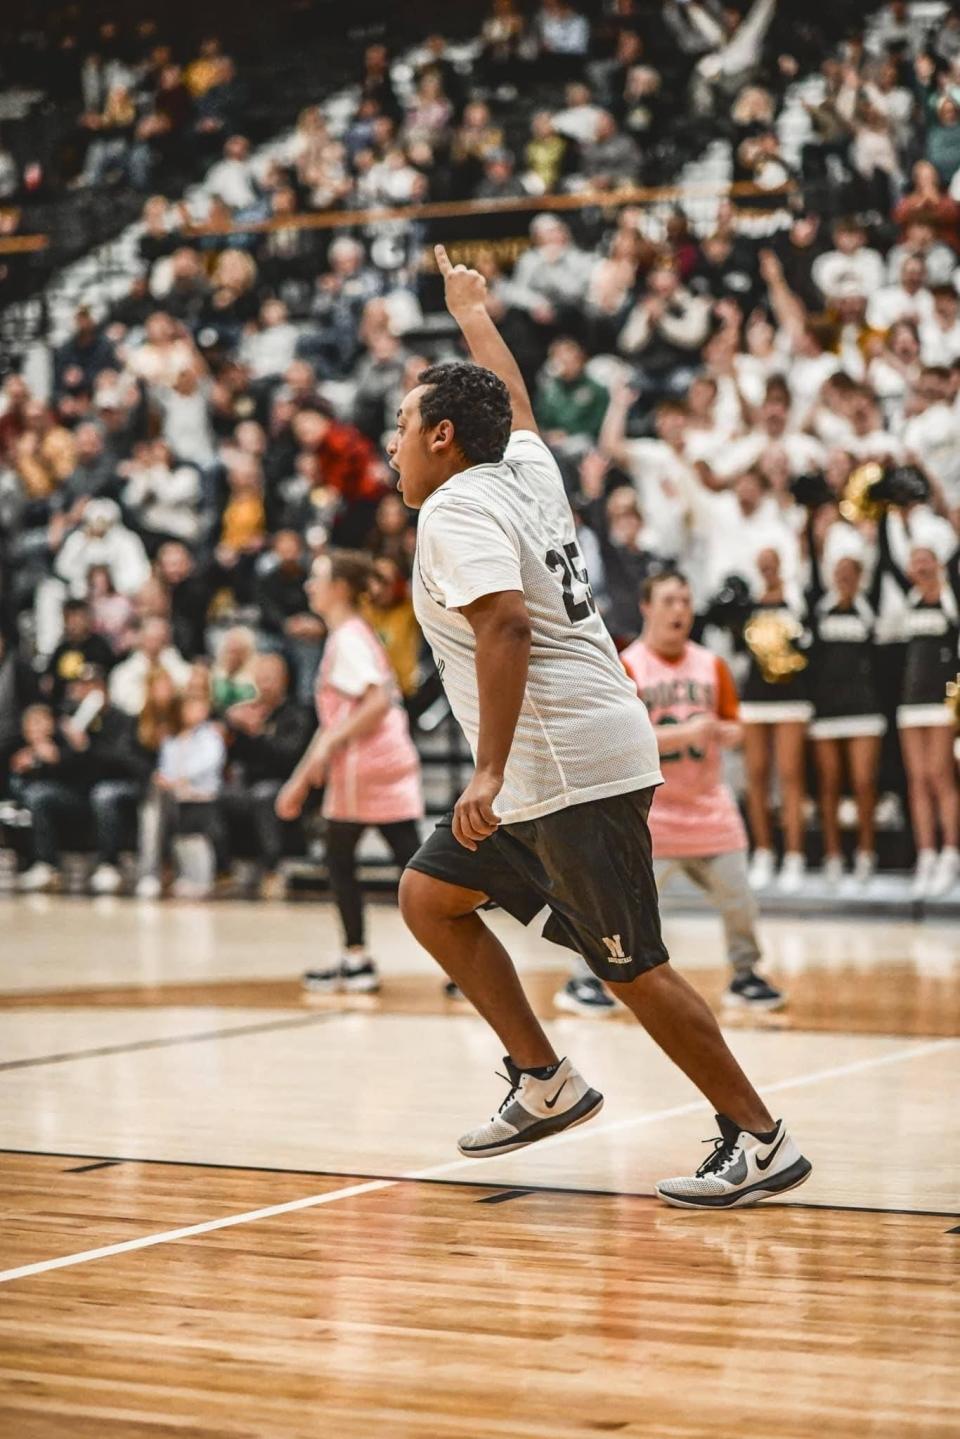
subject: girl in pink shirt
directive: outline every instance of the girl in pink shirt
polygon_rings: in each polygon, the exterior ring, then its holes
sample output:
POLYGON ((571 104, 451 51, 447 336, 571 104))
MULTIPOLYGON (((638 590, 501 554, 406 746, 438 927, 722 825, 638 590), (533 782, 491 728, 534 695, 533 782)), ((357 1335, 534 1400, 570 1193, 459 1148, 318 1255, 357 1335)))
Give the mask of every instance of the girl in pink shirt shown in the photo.
POLYGON ((327 860, 331 889, 340 914, 345 951, 338 967, 306 973, 304 983, 311 990, 373 992, 380 986, 377 970, 365 947, 363 897, 356 873, 355 851, 362 834, 370 825, 380 830, 401 870, 420 846, 418 822, 424 815, 419 762, 386 652, 358 611, 372 572, 371 561, 364 555, 343 550, 317 559, 306 587, 311 608, 326 621, 328 636, 317 679, 316 703, 320 729, 277 799, 277 814, 286 820, 298 817, 312 788, 324 785, 323 814, 327 821, 327 860))

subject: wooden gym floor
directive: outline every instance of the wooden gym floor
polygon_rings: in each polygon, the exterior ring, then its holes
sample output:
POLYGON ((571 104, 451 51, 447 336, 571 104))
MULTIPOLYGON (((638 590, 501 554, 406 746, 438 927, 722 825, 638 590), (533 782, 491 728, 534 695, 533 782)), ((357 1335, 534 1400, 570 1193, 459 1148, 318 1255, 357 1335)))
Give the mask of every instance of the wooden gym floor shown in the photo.
MULTIPOLYGON (((960 943, 954 930, 929 924, 766 920, 762 932, 770 972, 792 995, 785 1014, 729 1027, 730 1042, 816 1164, 811 1182, 781 1203, 719 1216, 669 1210, 650 1197, 655 1178, 695 1166, 715 1125, 704 1103, 626 1016, 599 1022, 556 1016, 550 998, 565 976, 562 953, 495 916, 559 1045, 607 1096, 598 1120, 528 1151, 478 1163, 457 1156, 456 1135, 494 1110, 503 1096, 496 1040, 467 1008, 444 1000, 436 971, 386 905, 373 908, 370 931, 386 979, 380 997, 304 1000, 295 981, 303 966, 335 956, 336 934, 328 905, 156 905, 39 898, 0 900, 0 1433, 13 1439, 449 1439, 535 1439, 608 1433, 668 1439, 749 1434, 759 1439, 897 1439, 960 1434, 960 943)), ((665 931, 676 963, 716 1002, 724 982, 719 926, 712 918, 669 916, 665 931)))

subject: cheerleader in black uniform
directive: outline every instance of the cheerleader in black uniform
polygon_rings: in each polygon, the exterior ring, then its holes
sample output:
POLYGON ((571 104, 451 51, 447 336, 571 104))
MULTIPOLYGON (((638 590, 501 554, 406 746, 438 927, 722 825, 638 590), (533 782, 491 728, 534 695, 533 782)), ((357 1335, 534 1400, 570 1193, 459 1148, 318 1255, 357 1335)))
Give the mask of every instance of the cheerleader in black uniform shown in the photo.
POLYGON ((944 702, 947 683, 956 678, 960 632, 960 556, 951 527, 928 512, 914 512, 905 518, 910 556, 905 574, 890 555, 888 515, 880 527, 881 564, 899 583, 905 595, 904 629, 907 642, 905 669, 897 722, 907 775, 910 810, 917 857, 914 885, 914 897, 934 897, 948 892, 960 877, 960 802, 955 775, 953 714, 944 702), (943 848, 937 854, 938 824, 943 848))
POLYGON ((802 884, 806 866, 804 841, 805 745, 807 726, 813 711, 808 692, 805 656, 800 648, 805 638, 799 606, 789 604, 780 571, 780 556, 771 548, 760 551, 756 561, 764 588, 745 630, 750 644, 751 622, 769 618, 775 644, 779 625, 778 652, 761 662, 762 645, 751 647, 751 661, 740 704, 747 788, 746 803, 754 849, 749 878, 753 888, 763 888, 772 881, 774 869, 769 795, 772 764, 776 766, 780 792, 785 849, 778 887, 785 893, 796 892, 802 884), (786 671, 780 679, 771 678, 771 667, 786 671))
POLYGON ((858 813, 858 846, 854 869, 855 880, 865 885, 876 871, 875 822, 877 775, 886 720, 882 714, 874 671, 876 612, 864 593, 864 546, 858 532, 842 522, 831 527, 826 541, 823 568, 830 581, 825 591, 812 533, 810 539, 811 584, 808 593, 808 626, 811 636, 810 691, 815 713, 810 729, 817 769, 821 819, 824 841, 824 877, 836 884, 844 872, 838 813, 845 767, 848 773, 858 813))

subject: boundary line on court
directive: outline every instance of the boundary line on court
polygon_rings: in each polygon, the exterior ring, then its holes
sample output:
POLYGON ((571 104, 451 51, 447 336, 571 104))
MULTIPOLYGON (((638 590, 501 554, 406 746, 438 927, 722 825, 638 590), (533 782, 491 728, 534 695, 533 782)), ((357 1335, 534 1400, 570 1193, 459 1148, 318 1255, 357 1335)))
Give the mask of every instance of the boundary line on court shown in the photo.
MULTIPOLYGON (((126 1155, 112 1156, 0 1147, 0 1160, 5 1155, 59 1159, 86 1159, 99 1162, 59 1171, 64 1174, 82 1173, 118 1165, 166 1166, 229 1173, 248 1173, 289 1177, 350 1179, 360 1181, 385 1180, 397 1185, 405 1184, 498 1191, 506 1189, 525 1196, 549 1195, 591 1198, 624 1199, 659 1203, 650 1192, 529 1183, 517 1188, 504 1181, 486 1181, 390 1174, 380 1174, 351 1170, 313 1170, 286 1167, 126 1155)), ((960 1218, 960 1211, 949 1211, 789 1200, 789 1208, 913 1217, 960 1218)))
MULTIPOLYGON (((324 1205, 394 1187, 405 1180, 427 1179, 464 1168, 473 1168, 479 1161, 472 1158, 464 1158, 405 1174, 397 1179, 378 1179, 242 1213, 116 1243, 22 1266, 0 1272, 0 1284, 131 1252, 324 1205)), ((762 1086, 767 1094, 779 1093, 957 1047, 960 1041, 948 1039, 910 1046, 887 1054, 824 1069, 762 1086)), ((552 1137, 550 1142, 554 1147, 631 1128, 644 1127, 660 1121, 702 1111, 703 1099, 589 1128, 581 1126, 552 1137)))
POLYGON ((219 1030, 213 1030, 134 1041, 125 1044, 107 1045, 83 1050, 62 1052, 50 1055, 0 1062, 0 1072, 101 1057, 221 1039, 227 1039, 317 1024, 344 1017, 349 1011, 331 1011, 307 1015, 299 1015, 280 1020, 265 1021, 219 1030))

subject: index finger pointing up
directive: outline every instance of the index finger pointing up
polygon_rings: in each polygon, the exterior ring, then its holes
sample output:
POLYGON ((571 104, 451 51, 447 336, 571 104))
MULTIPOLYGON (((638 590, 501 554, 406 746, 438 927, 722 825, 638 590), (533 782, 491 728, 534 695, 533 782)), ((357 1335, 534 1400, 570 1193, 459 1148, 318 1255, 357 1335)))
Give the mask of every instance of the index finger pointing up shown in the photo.
POLYGON ((434 248, 437 264, 441 274, 445 278, 451 274, 453 270, 453 266, 448 256, 444 246, 441 244, 436 244, 434 248))

